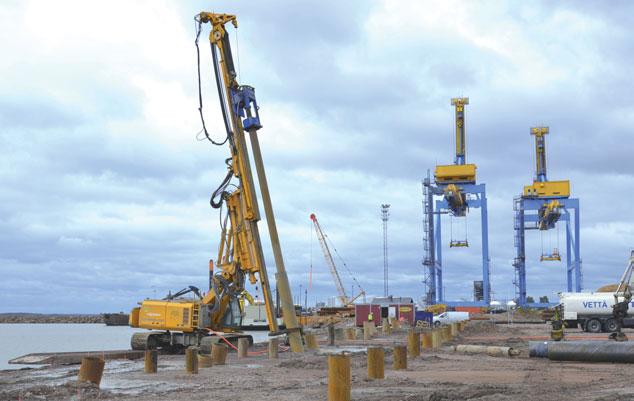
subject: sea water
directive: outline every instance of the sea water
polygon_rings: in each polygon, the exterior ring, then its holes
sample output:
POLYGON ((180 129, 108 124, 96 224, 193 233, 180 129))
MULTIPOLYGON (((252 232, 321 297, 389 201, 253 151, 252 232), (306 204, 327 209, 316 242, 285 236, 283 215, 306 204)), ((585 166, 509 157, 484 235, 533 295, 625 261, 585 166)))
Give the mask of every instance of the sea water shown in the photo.
MULTIPOLYGON (((107 326, 103 324, 23 324, 0 324, 0 369, 18 369, 27 365, 8 364, 8 360, 30 353, 53 352, 72 352, 118 350, 130 349, 130 340, 133 333, 146 331, 142 329, 137 329, 126 326, 107 326)), ((247 332, 254 337, 254 342, 262 342, 267 340, 268 332, 264 331, 247 332)))

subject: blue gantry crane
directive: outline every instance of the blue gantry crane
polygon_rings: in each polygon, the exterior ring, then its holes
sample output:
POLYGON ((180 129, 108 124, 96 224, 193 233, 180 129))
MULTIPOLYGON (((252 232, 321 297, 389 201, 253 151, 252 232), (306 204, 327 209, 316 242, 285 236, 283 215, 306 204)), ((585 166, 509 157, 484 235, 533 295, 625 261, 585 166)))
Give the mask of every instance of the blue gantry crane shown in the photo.
POLYGON ((452 98, 451 103, 455 108, 455 134, 456 146, 454 163, 449 165, 437 165, 434 174, 434 182, 432 182, 429 173, 423 181, 424 233, 425 258, 423 262, 425 273, 424 283, 426 288, 425 303, 429 305, 436 304, 489 306, 491 291, 489 273, 488 226, 486 188, 484 183, 476 184, 476 164, 467 164, 466 156, 465 106, 469 103, 469 98, 452 98), (451 248, 469 247, 469 243, 466 234, 466 216, 471 208, 479 208, 481 212, 482 272, 482 281, 474 283, 474 301, 447 302, 444 297, 443 281, 441 216, 445 214, 450 216, 450 220, 465 221, 465 237, 457 239, 453 238, 453 222, 450 243, 451 248))
MULTIPOLYGON (((570 184, 568 180, 558 181, 549 181, 547 177, 545 136, 549 133, 549 127, 534 127, 529 131, 535 139, 536 170, 533 184, 524 187, 522 194, 514 199, 514 223, 516 256, 513 263, 515 270, 516 299, 519 306, 527 306, 526 275, 525 235, 526 230, 539 230, 542 236, 549 230, 556 230, 558 221, 565 222, 566 250, 566 266, 567 292, 580 292, 582 288, 582 276, 580 252, 580 220, 579 199, 570 197, 570 184)), ((558 245, 545 251, 542 242, 542 252, 540 258, 540 262, 560 261, 561 257, 558 245)), ((548 304, 532 303, 531 306, 540 307, 548 306, 548 304)), ((557 231, 557 243, 559 237, 557 231)))

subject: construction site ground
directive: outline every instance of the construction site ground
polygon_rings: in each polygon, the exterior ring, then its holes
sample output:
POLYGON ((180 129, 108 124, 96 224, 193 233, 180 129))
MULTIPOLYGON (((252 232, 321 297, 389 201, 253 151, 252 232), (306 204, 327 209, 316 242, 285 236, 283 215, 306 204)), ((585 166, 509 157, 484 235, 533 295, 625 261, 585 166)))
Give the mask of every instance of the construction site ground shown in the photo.
MULTIPOLYGON (((528 357, 528 340, 548 338, 550 326, 546 324, 495 324, 487 322, 472 322, 450 344, 479 344, 512 346, 522 351, 519 356, 511 358, 457 354, 446 347, 437 351, 424 350, 419 358, 408 358, 408 370, 393 371, 391 347, 395 344, 407 344, 405 330, 386 337, 380 333, 369 342, 361 340, 339 341, 337 347, 358 350, 369 344, 386 346, 385 380, 367 380, 366 354, 359 352, 351 354, 352 400, 399 400, 422 401, 459 400, 592 400, 634 400, 634 369, 627 365, 603 363, 558 362, 528 357)), ((235 352, 230 352, 226 365, 200 369, 199 374, 193 375, 185 373, 183 355, 160 355, 158 374, 143 374, 143 361, 107 361, 100 389, 91 386, 77 384, 78 365, 6 371, 0 371, 0 400, 193 400, 327 400, 327 356, 322 353, 333 348, 326 346, 326 334, 319 334, 321 349, 300 354, 281 352, 278 360, 268 360, 264 345, 252 347, 252 356, 239 360, 235 352)), ((584 333, 576 329, 567 331, 568 339, 606 339, 608 335, 584 333)), ((630 337, 634 339, 634 331, 626 330, 630 337)))

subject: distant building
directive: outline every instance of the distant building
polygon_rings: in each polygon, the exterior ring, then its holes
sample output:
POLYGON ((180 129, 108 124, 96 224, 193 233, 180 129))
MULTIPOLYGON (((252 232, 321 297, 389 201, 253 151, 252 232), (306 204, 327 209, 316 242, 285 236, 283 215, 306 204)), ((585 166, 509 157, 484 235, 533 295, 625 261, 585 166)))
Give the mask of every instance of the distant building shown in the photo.
POLYGON ((370 304, 375 304, 383 306, 387 306, 397 304, 414 304, 413 298, 409 297, 399 297, 389 296, 387 297, 374 297, 370 302, 370 304))
POLYGON ((329 297, 328 300, 327 306, 330 307, 335 307, 340 306, 340 302, 339 297, 335 296, 331 297, 329 297))
POLYGON ((416 306, 412 297, 400 297, 389 296, 385 297, 374 297, 369 304, 355 304, 355 321, 357 326, 362 326, 364 321, 373 320, 380 324, 383 318, 396 319, 402 321, 407 321, 412 327, 415 323, 415 318, 416 306), (372 315, 372 319, 370 319, 370 312, 372 315))

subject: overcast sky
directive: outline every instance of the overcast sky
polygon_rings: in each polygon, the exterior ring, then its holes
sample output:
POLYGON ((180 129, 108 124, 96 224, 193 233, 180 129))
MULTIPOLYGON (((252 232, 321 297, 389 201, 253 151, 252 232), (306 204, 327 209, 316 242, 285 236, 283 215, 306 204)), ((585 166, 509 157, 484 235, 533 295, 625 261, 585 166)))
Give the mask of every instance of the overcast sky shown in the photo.
MULTIPOLYGON (((421 179, 436 165, 453 162, 453 96, 467 96, 467 161, 478 164, 478 180, 488 188, 492 284, 495 299, 513 298, 513 198, 532 180, 534 168, 531 126, 546 125, 549 179, 570 179, 573 196, 581 199, 583 287, 590 290, 619 279, 634 241, 634 221, 631 198, 634 187, 634 109, 630 98, 634 5, 630 2, 561 2, 345 1, 293 1, 193 2, 159 1, 3 1, 0 7, 0 187, 0 312, 100 312, 128 310, 139 300, 192 284, 206 289, 208 260, 215 254, 219 235, 218 212, 208 206, 209 195, 225 174, 224 160, 230 151, 195 138, 201 127, 197 112, 195 36, 193 16, 202 10, 237 14, 240 28, 230 32, 241 83, 255 86, 264 128, 259 131, 286 263, 293 290, 308 286, 311 262, 313 271, 309 302, 324 301, 337 292, 310 225, 309 214, 315 212, 330 239, 369 295, 382 295, 383 267, 381 203, 390 203, 389 239, 390 293, 419 299, 423 295, 421 179)), ((467 221, 470 249, 444 249, 445 291, 449 299, 471 299, 472 281, 481 278, 479 212, 473 209, 467 221)), ((553 297, 565 287, 565 269, 561 263, 540 264, 540 233, 527 233, 528 295, 553 297)), ((203 46, 206 116, 213 135, 223 136, 207 46, 203 46)), ((263 238, 269 271, 275 270, 267 235, 263 238)), ((558 243, 556 231, 543 237, 546 245, 558 243)), ((339 261, 346 288, 353 282, 339 261)), ((565 248, 564 230, 559 231, 560 248, 565 248)), ((446 245, 449 219, 443 220, 446 245)))

